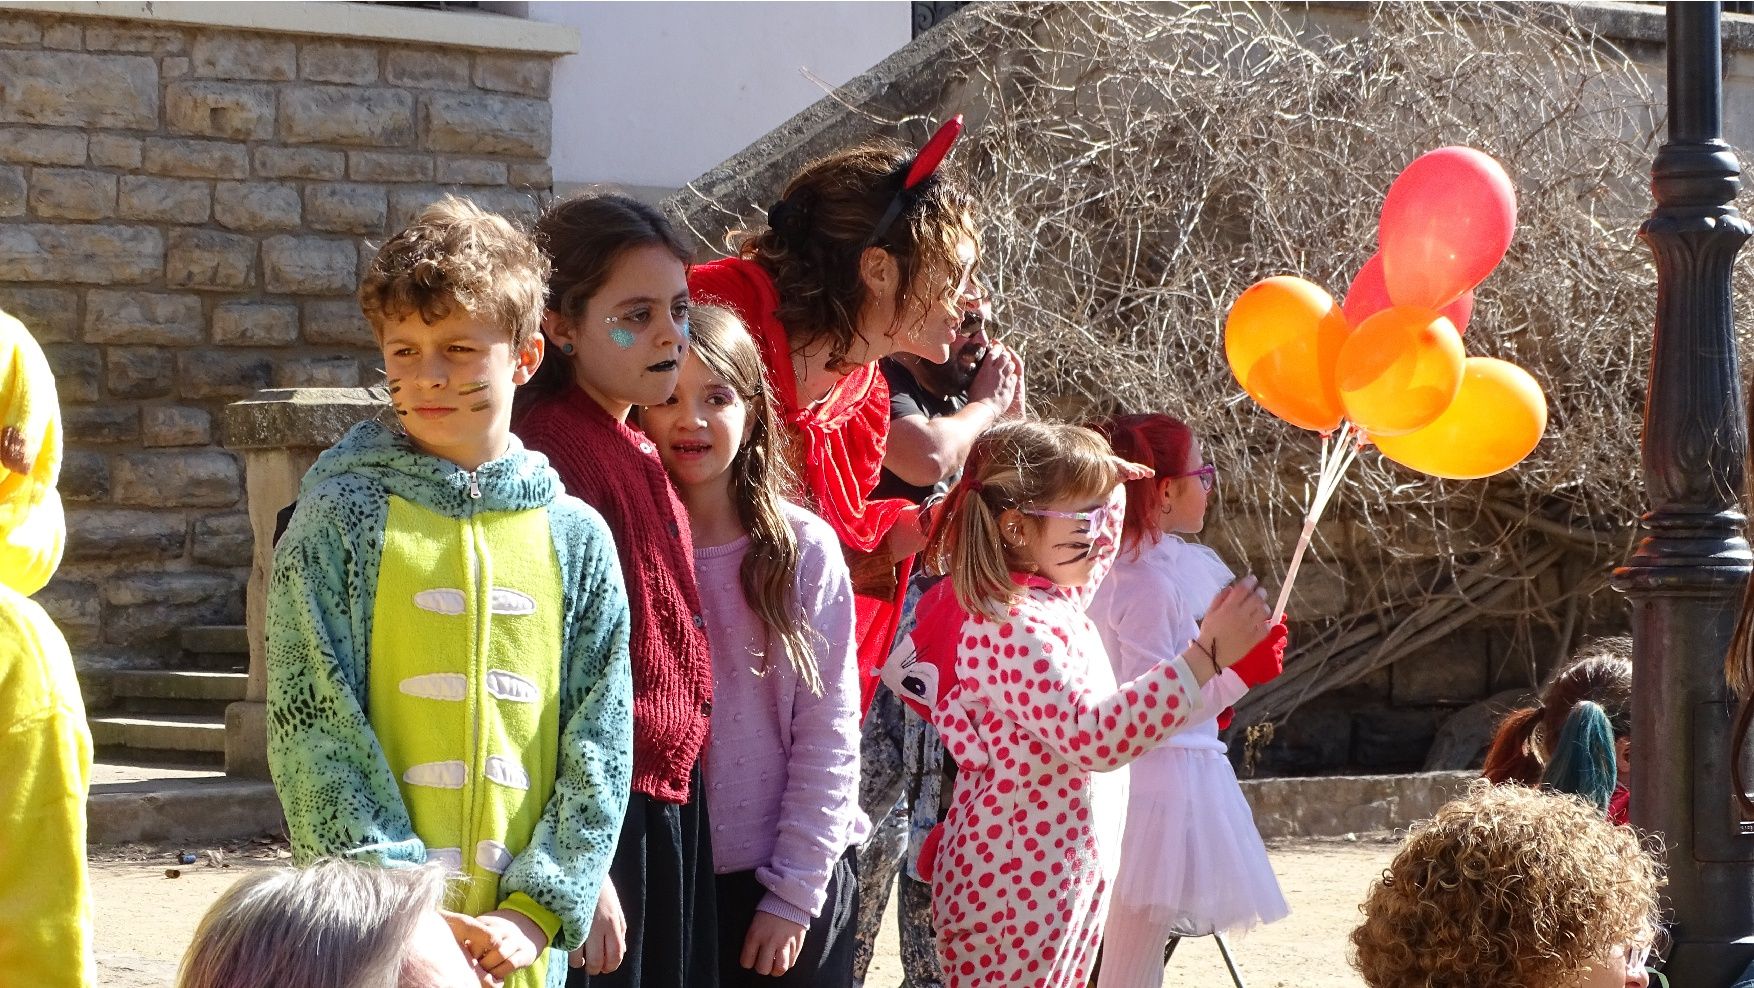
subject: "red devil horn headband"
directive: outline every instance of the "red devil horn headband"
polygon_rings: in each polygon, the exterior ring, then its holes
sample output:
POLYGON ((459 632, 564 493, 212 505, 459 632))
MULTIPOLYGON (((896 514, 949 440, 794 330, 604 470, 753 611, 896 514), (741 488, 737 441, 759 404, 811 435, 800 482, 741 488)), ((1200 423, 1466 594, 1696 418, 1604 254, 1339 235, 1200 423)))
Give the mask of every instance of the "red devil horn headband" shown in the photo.
POLYGON ((869 247, 880 243, 906 207, 917 195, 916 189, 935 173, 962 131, 964 118, 958 113, 940 126, 916 155, 909 166, 901 186, 864 246, 869 247))

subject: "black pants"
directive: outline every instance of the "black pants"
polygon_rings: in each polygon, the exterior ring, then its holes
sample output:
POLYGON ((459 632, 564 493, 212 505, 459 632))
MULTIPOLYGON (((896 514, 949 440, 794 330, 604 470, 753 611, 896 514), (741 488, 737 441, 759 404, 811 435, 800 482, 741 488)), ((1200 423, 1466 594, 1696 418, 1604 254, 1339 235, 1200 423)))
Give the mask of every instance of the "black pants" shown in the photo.
POLYGON ((690 777, 691 802, 680 805, 663 802, 637 792, 632 794, 609 872, 627 922, 627 950, 621 966, 611 973, 590 976, 582 968, 569 971, 568 988, 713 988, 717 985, 718 929, 708 822, 698 764, 690 777))
POLYGON ((858 891, 856 849, 850 847, 836 864, 827 887, 827 897, 821 913, 809 927, 799 959, 784 975, 774 977, 743 968, 740 959, 747 931, 767 890, 757 879, 754 870, 717 875, 720 966, 719 979, 720 988, 774 988, 780 986, 803 988, 846 988, 852 984, 858 910, 858 891))

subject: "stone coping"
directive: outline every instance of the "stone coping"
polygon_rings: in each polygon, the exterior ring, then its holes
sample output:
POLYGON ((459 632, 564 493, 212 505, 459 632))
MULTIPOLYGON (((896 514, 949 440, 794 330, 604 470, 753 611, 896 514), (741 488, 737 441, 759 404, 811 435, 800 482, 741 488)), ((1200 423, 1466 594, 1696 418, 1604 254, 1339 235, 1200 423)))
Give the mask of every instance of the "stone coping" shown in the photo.
POLYGON ((363 388, 295 388, 262 390, 247 398, 228 405, 225 410, 226 448, 237 450, 292 448, 322 449, 333 445, 355 424, 366 419, 381 417, 389 406, 381 392, 363 388))
POLYGON ((211 28, 449 46, 532 55, 564 56, 580 51, 581 35, 576 27, 531 21, 518 17, 383 6, 374 4, 283 0, 279 2, 240 2, 233 0, 206 2, 135 0, 0 0, 0 10, 135 21, 171 26, 211 28))

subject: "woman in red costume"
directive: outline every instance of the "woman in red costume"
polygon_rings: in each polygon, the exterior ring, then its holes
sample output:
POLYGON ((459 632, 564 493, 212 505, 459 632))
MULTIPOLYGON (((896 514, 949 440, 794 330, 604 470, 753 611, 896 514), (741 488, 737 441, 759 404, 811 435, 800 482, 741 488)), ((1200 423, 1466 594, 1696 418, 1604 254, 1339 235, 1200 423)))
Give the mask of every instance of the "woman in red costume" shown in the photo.
POLYGON ((869 500, 879 477, 889 430, 889 393, 876 361, 890 353, 909 353, 939 364, 946 360, 964 314, 982 302, 973 275, 979 252, 973 199, 956 177, 937 168, 961 127, 959 116, 948 123, 917 154, 891 141, 869 142, 810 163, 789 182, 763 229, 734 233, 730 242, 736 256, 696 266, 688 276, 693 302, 715 301, 737 310, 761 345, 771 385, 795 439, 794 452, 808 505, 831 524, 845 548, 855 583, 859 665, 867 704, 895 632, 910 563, 925 541, 920 509, 902 499, 869 500))

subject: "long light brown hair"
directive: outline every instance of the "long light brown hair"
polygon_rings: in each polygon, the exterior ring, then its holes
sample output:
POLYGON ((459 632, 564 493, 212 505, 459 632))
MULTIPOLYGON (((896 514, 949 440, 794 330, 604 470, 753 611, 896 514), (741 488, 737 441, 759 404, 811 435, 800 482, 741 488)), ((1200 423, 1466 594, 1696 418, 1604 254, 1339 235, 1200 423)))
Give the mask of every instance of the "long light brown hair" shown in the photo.
POLYGON ((1001 423, 983 434, 971 447, 962 478, 948 500, 948 513, 936 527, 925 557, 945 564, 959 604, 967 611, 980 613, 995 621, 1001 620, 1019 588, 1011 573, 1029 568, 1024 560, 1003 541, 1000 516, 1008 509, 1106 497, 1119 481, 1119 471, 1108 444, 1095 432, 1078 426, 1031 421, 1001 423))
MULTIPOLYGON (((798 485, 787 454, 788 441, 764 375, 765 366, 758 345, 737 316, 728 309, 708 305, 690 309, 691 352, 713 374, 731 387, 748 408, 749 434, 730 463, 730 493, 741 525, 750 535, 750 545, 739 572, 742 595, 773 637, 779 640, 794 671, 815 696, 824 691, 811 639, 816 637, 801 606, 796 583, 800 552, 797 538, 783 512, 783 504, 794 496, 798 485)), ((771 656, 763 655, 762 673, 771 668, 771 656)))

